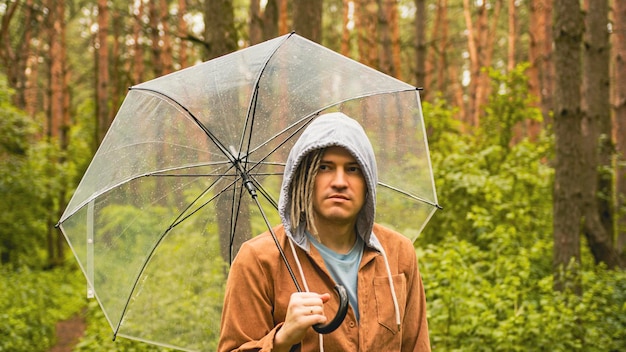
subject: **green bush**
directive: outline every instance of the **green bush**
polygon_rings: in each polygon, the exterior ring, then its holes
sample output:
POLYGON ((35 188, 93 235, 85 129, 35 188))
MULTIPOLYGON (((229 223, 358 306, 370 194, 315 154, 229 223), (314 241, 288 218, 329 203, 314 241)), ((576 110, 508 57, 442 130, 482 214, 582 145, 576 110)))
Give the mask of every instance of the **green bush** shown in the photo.
POLYGON ((78 312, 84 305, 84 285, 77 272, 66 269, 56 269, 48 271, 32 271, 26 268, 15 270, 0 265, 0 351, 21 352, 46 351, 54 342, 55 326, 57 321, 63 320, 78 312))

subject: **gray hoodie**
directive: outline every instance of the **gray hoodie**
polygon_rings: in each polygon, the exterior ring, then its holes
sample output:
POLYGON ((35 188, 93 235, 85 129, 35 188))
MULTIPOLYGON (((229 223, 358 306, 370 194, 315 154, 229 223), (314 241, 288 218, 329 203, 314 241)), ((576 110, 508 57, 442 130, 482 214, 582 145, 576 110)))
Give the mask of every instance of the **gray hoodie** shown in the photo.
POLYGON ((358 216, 356 226, 357 232, 368 246, 379 249, 379 244, 372 232, 375 215, 376 199, 377 169, 373 148, 364 130, 357 121, 340 112, 335 112, 321 115, 313 120, 306 128, 291 150, 286 163, 279 200, 278 208, 283 225, 288 236, 301 248, 308 251, 310 244, 304 231, 303 223, 292 233, 291 219, 289 215, 290 201, 288 194, 292 178, 301 160, 310 152, 317 149, 335 146, 339 146, 347 149, 361 166, 367 185, 366 201, 358 216))

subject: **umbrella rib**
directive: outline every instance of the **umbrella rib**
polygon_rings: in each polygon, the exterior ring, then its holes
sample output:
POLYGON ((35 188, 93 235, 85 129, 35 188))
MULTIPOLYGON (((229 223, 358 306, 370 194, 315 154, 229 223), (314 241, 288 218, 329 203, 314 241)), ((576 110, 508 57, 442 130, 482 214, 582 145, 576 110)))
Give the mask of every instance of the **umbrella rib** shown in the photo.
POLYGON ((298 120, 272 136, 263 143, 253 149, 248 151, 246 155, 249 155, 273 141, 290 129, 308 119, 309 119, 294 131, 282 142, 270 151, 265 157, 261 158, 259 162, 251 167, 249 170, 253 169, 261 163, 282 146, 296 134, 308 125, 314 117, 319 115, 323 111, 331 107, 335 106, 354 100, 385 94, 408 92, 421 90, 421 88, 412 87, 412 88, 374 92, 373 92, 356 96, 329 104, 298 120))
MULTIPOLYGON (((195 210, 185 216, 182 215, 206 193, 217 183, 219 179, 216 179, 186 207, 160 236, 148 254, 135 279, 121 314, 122 318, 125 314, 132 297, 141 276, 159 245, 170 231, 188 218, 196 213, 224 192, 238 180, 234 181, 203 204, 201 205, 195 210)), ((119 321, 114 333, 115 338, 121 327, 122 320, 119 321)))
POLYGON ((243 146, 246 135, 246 130, 249 130, 248 139, 248 143, 246 149, 246 156, 250 154, 250 147, 252 135, 254 124, 254 119, 256 114, 256 110, 261 79, 267 67, 269 62, 276 53, 280 48, 295 32, 291 32, 282 40, 268 56, 258 74, 256 78, 254 86, 254 90, 249 102, 248 106, 248 110, 246 114, 246 119, 245 123, 243 127, 242 136, 240 143, 239 150, 241 150, 243 146))
POLYGON ((422 202, 435 207, 440 210, 444 208, 443 207, 437 203, 433 202, 417 196, 411 194, 407 192, 395 187, 385 183, 379 181, 378 184, 379 185, 386 188, 400 193, 418 201, 422 202))
POLYGON ((211 140, 224 155, 230 159, 233 164, 237 163, 236 162, 235 158, 213 133, 203 124, 199 120, 189 109, 173 98, 166 94, 157 90, 153 89, 137 87, 131 87, 130 90, 138 90, 143 91, 157 95, 165 98, 169 101, 173 103, 188 114, 196 124, 211 140))

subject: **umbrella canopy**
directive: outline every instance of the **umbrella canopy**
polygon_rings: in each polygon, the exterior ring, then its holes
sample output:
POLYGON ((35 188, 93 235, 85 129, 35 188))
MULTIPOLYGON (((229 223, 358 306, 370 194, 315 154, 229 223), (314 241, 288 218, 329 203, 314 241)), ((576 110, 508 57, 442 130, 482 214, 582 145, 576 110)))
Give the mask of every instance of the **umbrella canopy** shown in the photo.
POLYGON ((230 262, 243 241, 268 229, 261 213, 266 213, 272 225, 280 222, 276 208, 285 160, 291 147, 305 127, 321 113, 340 111, 359 121, 368 134, 376 152, 379 176, 376 220, 415 240, 438 206, 418 91, 415 87, 370 68, 292 33, 174 73, 131 87, 115 119, 59 222, 59 226, 66 238, 115 335, 185 350, 216 350, 223 293, 230 262), (250 196, 246 186, 255 187, 262 212, 250 196))

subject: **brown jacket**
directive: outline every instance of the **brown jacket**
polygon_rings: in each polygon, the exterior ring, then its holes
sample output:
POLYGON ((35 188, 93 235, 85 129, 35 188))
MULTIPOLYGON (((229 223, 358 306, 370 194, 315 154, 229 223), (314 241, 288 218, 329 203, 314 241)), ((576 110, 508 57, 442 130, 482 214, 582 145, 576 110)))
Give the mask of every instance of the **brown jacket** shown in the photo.
MULTIPOLYGON (((386 252, 399 304, 402 324, 399 331, 396 323, 388 276, 383 255, 375 249, 365 246, 358 274, 358 296, 360 319, 358 323, 351 306, 344 321, 338 329, 322 337, 325 351, 430 351, 424 290, 412 242, 399 234, 375 223, 373 233, 386 252)), ((243 244, 233 263, 228 278, 222 316, 219 351, 272 351, 274 335, 282 325, 290 297, 296 288, 270 234, 265 233, 243 244)), ((332 299, 324 305, 326 315, 332 320, 339 306, 334 289, 335 283, 326 269, 320 253, 311 245, 309 254, 296 245, 296 251, 302 266, 310 291, 320 293, 330 292, 332 299)), ((303 286, 282 225, 275 228, 276 234, 302 288, 303 286)), ((301 343, 301 351, 319 351, 319 335, 311 328, 301 343)))

